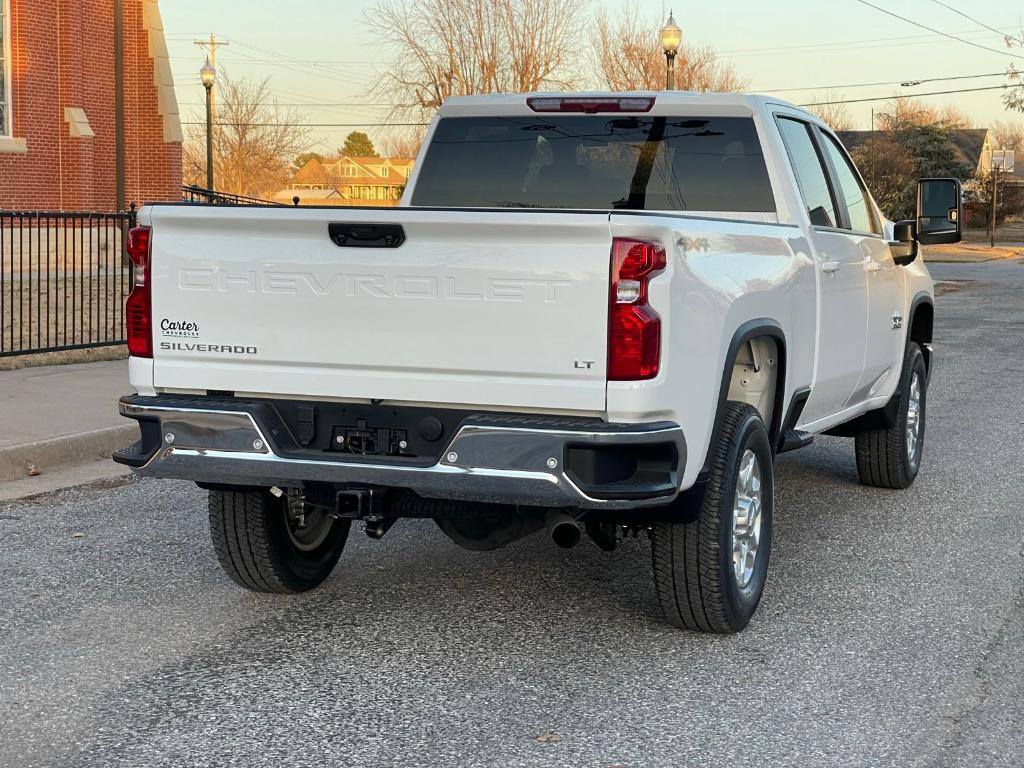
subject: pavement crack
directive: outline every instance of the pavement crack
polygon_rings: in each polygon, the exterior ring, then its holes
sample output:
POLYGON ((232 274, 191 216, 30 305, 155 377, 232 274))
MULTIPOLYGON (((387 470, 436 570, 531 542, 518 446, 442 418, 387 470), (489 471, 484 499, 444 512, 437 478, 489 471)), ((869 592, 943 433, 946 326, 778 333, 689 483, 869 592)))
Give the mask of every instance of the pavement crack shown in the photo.
MULTIPOLYGON (((970 670, 974 681, 971 691, 958 703, 953 711, 943 716, 934 727, 938 740, 932 759, 926 763, 938 767, 958 764, 953 751, 964 745, 963 734, 966 725, 994 694, 995 688, 991 671, 992 659, 1011 642, 1011 628, 1017 617, 1024 609, 1024 579, 1017 586, 1012 598, 1000 617, 994 631, 970 670)), ((1018 556, 1024 558, 1024 541, 1018 549, 1018 556)))

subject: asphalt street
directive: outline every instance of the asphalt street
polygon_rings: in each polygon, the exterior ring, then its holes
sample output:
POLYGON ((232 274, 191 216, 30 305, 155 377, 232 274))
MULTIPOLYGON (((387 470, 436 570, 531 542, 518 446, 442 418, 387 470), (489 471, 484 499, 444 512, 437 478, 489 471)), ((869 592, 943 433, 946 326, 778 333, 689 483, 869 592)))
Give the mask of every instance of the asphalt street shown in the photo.
POLYGON ((779 459, 774 547, 765 599, 749 629, 736 637, 714 637, 675 631, 658 621, 647 540, 631 540, 609 555, 586 543, 568 552, 555 549, 542 533, 494 553, 474 554, 455 547, 429 522, 401 522, 379 543, 355 532, 331 580, 317 592, 289 598, 249 595, 223 577, 209 543, 204 493, 187 483, 130 480, 90 486, 0 506, 0 766, 593 766, 704 766, 713 762, 754 766, 1007 766, 1024 764, 1024 582, 1021 437, 1024 390, 1024 262, 933 266, 940 290, 923 470, 914 487, 901 493, 858 486, 851 442, 830 437, 779 459))

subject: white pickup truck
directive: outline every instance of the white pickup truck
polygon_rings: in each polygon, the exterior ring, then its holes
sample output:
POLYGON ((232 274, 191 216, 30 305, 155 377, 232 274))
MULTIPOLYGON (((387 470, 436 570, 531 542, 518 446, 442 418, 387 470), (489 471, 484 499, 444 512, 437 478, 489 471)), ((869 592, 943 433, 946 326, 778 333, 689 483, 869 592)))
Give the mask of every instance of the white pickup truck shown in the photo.
POLYGON ((921 466, 933 323, 933 290, 917 246, 960 238, 960 190, 955 179, 927 179, 918 183, 918 219, 894 224, 883 217, 838 139, 818 118, 792 105, 761 95, 668 93, 530 94, 451 98, 435 118, 398 208, 146 205, 128 241, 135 283, 127 304, 131 394, 120 399, 121 413, 139 422, 141 438, 114 458, 144 476, 192 480, 209 491, 209 517, 216 554, 231 579, 256 592, 297 592, 315 587, 331 574, 355 520, 378 539, 400 518, 431 517, 454 542, 473 550, 495 549, 546 526, 557 545, 573 546, 585 533, 604 550, 625 534, 649 533, 657 595, 667 621, 692 630, 733 633, 747 625, 763 592, 772 540, 774 455, 809 444, 817 433, 852 436, 861 481, 882 488, 906 488, 921 466))

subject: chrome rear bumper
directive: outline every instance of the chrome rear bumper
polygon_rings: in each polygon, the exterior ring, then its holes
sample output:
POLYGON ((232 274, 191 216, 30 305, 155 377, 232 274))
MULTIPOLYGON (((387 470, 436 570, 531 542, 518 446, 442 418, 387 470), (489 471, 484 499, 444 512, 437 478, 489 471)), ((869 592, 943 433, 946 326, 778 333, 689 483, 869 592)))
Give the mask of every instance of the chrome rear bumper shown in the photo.
POLYGON ((129 465, 142 476, 232 485, 293 486, 308 482, 408 488, 425 497, 540 506, 615 509, 667 504, 675 498, 686 457, 685 441, 680 426, 668 422, 576 428, 473 423, 472 417, 464 421, 436 462, 428 465, 392 462, 389 457, 355 457, 324 452, 313 458, 284 457, 277 452, 268 433, 248 411, 182 407, 165 404, 164 397, 145 398, 130 395, 120 401, 120 414, 144 423, 143 440, 115 454, 115 460, 129 465), (645 498, 642 485, 631 488, 628 498, 616 498, 584 488, 564 469, 569 449, 607 446, 647 448, 654 445, 671 451, 676 463, 666 475, 672 482, 663 482, 645 498))

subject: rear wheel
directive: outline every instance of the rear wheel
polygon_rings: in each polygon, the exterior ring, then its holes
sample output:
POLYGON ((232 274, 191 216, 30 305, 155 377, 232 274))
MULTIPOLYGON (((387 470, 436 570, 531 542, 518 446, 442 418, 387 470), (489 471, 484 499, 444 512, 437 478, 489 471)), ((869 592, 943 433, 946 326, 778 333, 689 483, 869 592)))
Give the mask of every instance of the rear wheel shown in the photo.
POLYGON ((339 558, 348 537, 350 521, 335 519, 322 508, 289 503, 287 496, 276 497, 265 489, 248 491, 209 491, 209 518, 212 541, 220 563, 227 575, 238 584, 253 591, 275 593, 296 593, 315 588, 329 576, 339 558))
POLYGON ((912 484, 920 468, 924 440, 927 386, 927 371, 920 347, 915 343, 910 343, 906 351, 898 389, 894 396, 900 398, 899 412, 895 424, 889 429, 866 430, 855 435, 855 449, 858 473, 862 484, 883 488, 902 489, 912 484))
POLYGON ((771 544, 773 501, 773 463, 769 437, 758 411, 746 403, 728 402, 723 419, 721 436, 713 452, 711 471, 702 506, 696 519, 689 523, 657 523, 652 530, 652 554, 657 597, 667 622, 679 627, 703 632, 730 633, 744 629, 757 608, 765 583, 771 544))

